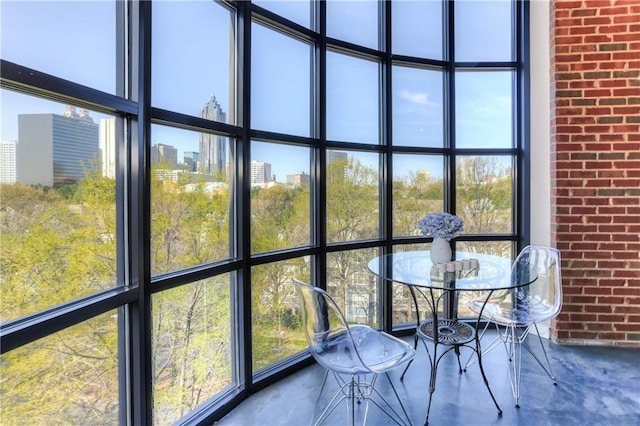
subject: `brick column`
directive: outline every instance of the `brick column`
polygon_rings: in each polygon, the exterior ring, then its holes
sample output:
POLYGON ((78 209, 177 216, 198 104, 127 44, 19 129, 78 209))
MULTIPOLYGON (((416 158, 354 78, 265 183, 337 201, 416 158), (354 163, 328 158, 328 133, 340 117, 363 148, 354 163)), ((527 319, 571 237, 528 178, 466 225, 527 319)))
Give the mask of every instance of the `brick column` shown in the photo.
POLYGON ((597 345, 640 346, 640 0, 557 0, 551 2, 551 105, 552 241, 562 253, 564 303, 562 312, 552 326, 552 337, 561 343, 597 345))

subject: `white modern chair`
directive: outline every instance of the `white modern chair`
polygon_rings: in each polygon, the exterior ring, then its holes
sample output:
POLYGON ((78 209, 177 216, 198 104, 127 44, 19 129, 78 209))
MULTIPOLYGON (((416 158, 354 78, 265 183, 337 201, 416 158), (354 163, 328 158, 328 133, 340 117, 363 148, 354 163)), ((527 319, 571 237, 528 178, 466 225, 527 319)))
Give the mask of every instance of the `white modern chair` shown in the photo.
POLYGON ((509 373, 513 393, 517 407, 519 408, 522 347, 529 352, 556 385, 557 383, 538 329, 538 323, 554 319, 559 313, 562 306, 562 295, 560 253, 556 248, 531 245, 524 248, 513 263, 511 277, 522 277, 528 274, 538 275, 530 284, 507 291, 498 292, 487 299, 483 297, 472 300, 469 305, 472 310, 496 326, 499 337, 482 351, 483 355, 499 345, 500 341, 504 344, 510 364, 509 373), (546 367, 527 342, 527 337, 532 329, 536 332, 546 363, 546 367))
POLYGON ((370 401, 397 424, 411 424, 409 417, 388 374, 389 370, 412 359, 416 353, 411 345, 393 336, 365 325, 348 325, 336 302, 323 290, 294 279, 293 281, 299 298, 303 325, 310 352, 318 363, 327 369, 316 403, 311 423, 317 425, 323 422, 342 402, 346 402, 347 421, 354 425, 356 418, 356 404, 365 403, 362 423, 366 423, 370 401), (404 419, 375 388, 377 375, 384 372, 404 414, 404 419), (338 391, 314 423, 313 420, 330 371, 339 385, 338 391))

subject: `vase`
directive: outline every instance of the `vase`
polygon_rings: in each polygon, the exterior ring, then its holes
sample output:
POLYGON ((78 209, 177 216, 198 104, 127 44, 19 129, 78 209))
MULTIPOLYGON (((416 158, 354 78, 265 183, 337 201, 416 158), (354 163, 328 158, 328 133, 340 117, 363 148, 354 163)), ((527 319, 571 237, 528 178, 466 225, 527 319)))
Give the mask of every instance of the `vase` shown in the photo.
POLYGON ((431 247, 430 253, 431 259, 434 264, 439 263, 445 263, 451 261, 452 252, 451 247, 449 241, 443 238, 434 238, 431 247))

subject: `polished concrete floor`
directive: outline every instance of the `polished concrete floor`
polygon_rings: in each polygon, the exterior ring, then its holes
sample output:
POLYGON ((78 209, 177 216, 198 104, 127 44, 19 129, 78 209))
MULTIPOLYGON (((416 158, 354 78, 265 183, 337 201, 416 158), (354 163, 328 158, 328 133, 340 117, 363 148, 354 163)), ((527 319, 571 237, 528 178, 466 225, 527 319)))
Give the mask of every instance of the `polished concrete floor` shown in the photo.
MULTIPOLYGON (((455 353, 449 353, 444 356, 438 368, 437 380, 429 418, 429 425, 503 426, 520 425, 530 426, 557 425, 640 426, 640 349, 584 346, 560 346, 544 339, 558 384, 554 386, 552 381, 529 354, 523 352, 520 408, 515 408, 507 368, 508 363, 502 345, 482 358, 492 391, 504 413, 500 416, 484 384, 477 364, 470 366, 466 372, 459 374, 455 353)), ((314 408, 325 370, 318 365, 313 365, 255 394, 218 422, 219 426, 242 425, 274 425, 301 426, 309 424, 313 414, 318 415, 324 407, 314 408)), ((402 368, 390 371, 390 376, 414 426, 424 424, 427 410, 429 374, 430 370, 424 346, 419 345, 416 357, 403 381, 399 380, 402 368)), ((393 424, 375 405, 370 405, 367 421, 368 426, 393 424)), ((348 424, 345 409, 339 406, 323 424, 332 425, 348 424)), ((376 387, 399 408, 386 378, 381 376, 376 387)), ((320 403, 325 405, 338 388, 331 376, 320 403)), ((533 349, 540 353, 537 337, 531 335, 528 340, 533 349)), ((470 350, 462 348, 462 361, 468 358, 470 350)), ((494 336, 484 336, 488 340, 494 336)))

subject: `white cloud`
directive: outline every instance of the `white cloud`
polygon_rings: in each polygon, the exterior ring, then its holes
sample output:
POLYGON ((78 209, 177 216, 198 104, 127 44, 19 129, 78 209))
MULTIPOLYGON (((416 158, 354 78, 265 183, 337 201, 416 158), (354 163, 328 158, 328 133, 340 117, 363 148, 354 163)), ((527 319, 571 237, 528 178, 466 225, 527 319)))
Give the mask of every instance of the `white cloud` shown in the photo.
POLYGON ((412 92, 406 89, 402 89, 399 93, 401 98, 410 102, 422 105, 434 106, 438 104, 429 101, 428 97, 428 93, 424 92, 412 92))

